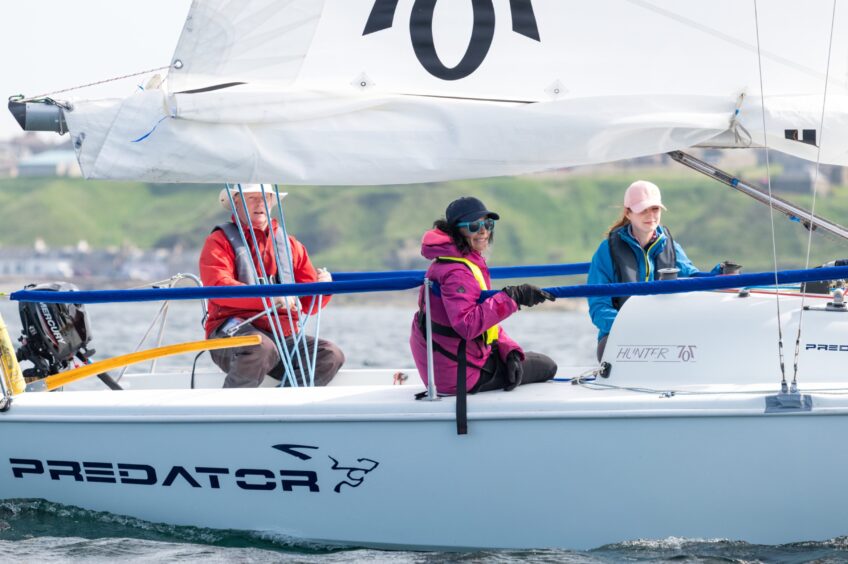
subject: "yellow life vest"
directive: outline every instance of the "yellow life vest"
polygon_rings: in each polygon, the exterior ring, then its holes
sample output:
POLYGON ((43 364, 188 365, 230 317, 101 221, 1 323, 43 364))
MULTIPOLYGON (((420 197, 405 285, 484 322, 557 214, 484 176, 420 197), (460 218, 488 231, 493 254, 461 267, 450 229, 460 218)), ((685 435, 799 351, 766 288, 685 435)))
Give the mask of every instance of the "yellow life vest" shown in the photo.
MULTIPOLYGON (((491 288, 487 287, 485 279, 479 267, 468 259, 456 257, 444 256, 437 259, 438 260, 449 261, 463 263, 469 268, 483 291, 489 290, 491 288)), ((484 340, 485 344, 489 345, 498 340, 499 334, 499 325, 494 325, 494 326, 486 330, 484 334, 484 340)))

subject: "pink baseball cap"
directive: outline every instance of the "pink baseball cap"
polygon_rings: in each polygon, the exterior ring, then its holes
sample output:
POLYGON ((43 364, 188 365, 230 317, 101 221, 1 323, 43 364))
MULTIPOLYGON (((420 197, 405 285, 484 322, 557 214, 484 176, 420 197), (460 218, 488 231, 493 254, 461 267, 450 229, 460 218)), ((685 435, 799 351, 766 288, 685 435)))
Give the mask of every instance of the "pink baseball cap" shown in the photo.
POLYGON ((666 209, 661 200, 661 194, 659 188, 654 184, 648 181, 639 180, 632 183, 627 189, 624 196, 624 206, 635 213, 640 213, 646 209, 654 206, 658 206, 664 210, 666 209))

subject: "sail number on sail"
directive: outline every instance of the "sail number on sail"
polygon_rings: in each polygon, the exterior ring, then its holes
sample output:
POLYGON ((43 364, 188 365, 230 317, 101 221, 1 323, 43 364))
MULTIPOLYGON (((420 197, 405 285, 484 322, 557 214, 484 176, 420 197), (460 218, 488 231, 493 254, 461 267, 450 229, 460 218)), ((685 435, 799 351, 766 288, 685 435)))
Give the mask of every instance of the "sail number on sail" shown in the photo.
MULTIPOLYGON (((436 51, 433 30, 433 18, 437 0, 415 0, 410 19, 410 34, 414 52, 421 65, 432 75, 443 80, 457 80, 469 76, 482 64, 492 44, 495 28, 495 11, 492 0, 472 0, 473 16, 473 26, 469 44, 461 60, 453 67, 446 66, 439 57, 436 51)), ((541 41, 531 0, 510 0, 510 5, 513 31, 536 41, 541 41)), ((392 27, 397 6, 399 0, 375 0, 362 35, 367 35, 392 27)))

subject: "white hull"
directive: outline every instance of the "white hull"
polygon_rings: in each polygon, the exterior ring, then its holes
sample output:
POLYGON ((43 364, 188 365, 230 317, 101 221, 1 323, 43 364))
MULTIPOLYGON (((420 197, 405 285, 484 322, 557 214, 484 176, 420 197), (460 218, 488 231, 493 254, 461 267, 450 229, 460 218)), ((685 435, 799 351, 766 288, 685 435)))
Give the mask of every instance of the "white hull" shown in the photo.
MULTIPOLYGON (((360 546, 439 548, 586 548, 638 538, 729 538, 769 544, 831 538, 848 533, 848 488, 844 488, 848 451, 833 444, 848 433, 848 396, 826 392, 845 380, 840 363, 815 367, 822 378, 813 383, 802 380, 802 391, 813 399, 811 411, 766 412, 766 397, 776 394, 778 380, 769 367, 741 384, 704 384, 713 370, 705 357, 698 366, 674 367, 679 385, 664 379, 672 368, 663 365, 631 379, 626 363, 615 363, 608 384, 676 389, 676 395, 618 389, 600 390, 558 382, 527 386, 510 393, 492 392, 469 397, 469 435, 456 436, 453 399, 413 401, 420 385, 334 386, 321 389, 189 390, 147 390, 28 393, 15 398, 11 410, 1 415, 0 498, 36 498, 160 522, 207 527, 263 531, 309 541, 360 546), (301 445, 280 450, 274 445, 301 445)), ((724 302, 738 303, 735 327, 752 333, 766 297, 733 302, 730 294, 703 294, 684 298, 714 311, 724 302)), ((627 317, 668 297, 629 300, 610 342, 609 352, 629 339, 627 317)), ((828 329, 836 340, 846 332, 832 324, 844 316, 834 313, 828 329)), ((704 352, 715 335, 704 330, 704 343, 692 343, 704 352)), ((661 325, 675 308, 653 318, 661 325)), ((792 300, 783 306, 791 318, 792 300)), ((666 338, 656 327, 656 340, 666 338)), ((733 340, 733 329, 722 333, 733 340)))

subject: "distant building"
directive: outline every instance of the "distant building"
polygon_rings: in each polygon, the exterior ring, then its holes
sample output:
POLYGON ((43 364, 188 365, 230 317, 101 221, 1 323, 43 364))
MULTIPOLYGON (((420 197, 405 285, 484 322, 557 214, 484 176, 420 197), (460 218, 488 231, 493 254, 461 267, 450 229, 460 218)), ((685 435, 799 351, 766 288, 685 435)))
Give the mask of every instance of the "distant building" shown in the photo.
POLYGON ((797 193, 804 194, 812 194, 814 189, 819 196, 827 197, 831 191, 831 186, 827 176, 820 172, 817 180, 814 164, 797 167, 786 167, 782 173, 772 177, 771 184, 772 189, 776 191, 797 193))
POLYGON ((27 155, 41 153, 53 149, 71 149, 70 140, 66 139, 57 144, 55 141, 55 135, 38 132, 25 132, 10 142, 17 147, 19 151, 19 159, 27 155))
POLYGON ((6 252, 0 258, 0 276, 8 277, 41 279, 48 278, 68 279, 74 275, 74 270, 70 260, 58 260, 54 257, 40 256, 23 252, 6 252))
MULTIPOLYGON (((789 155, 774 151, 769 154, 769 164, 775 168, 772 169, 771 188, 777 191, 805 194, 812 194, 814 189, 819 196, 827 197, 832 189, 831 178, 840 178, 840 173, 820 167, 817 179, 815 163, 811 162, 789 155), (782 166, 782 172, 774 173, 777 165, 782 166)), ((758 162, 762 165, 766 165, 765 152, 761 150, 758 154, 758 162)), ((767 180, 761 184, 765 188, 767 180)), ((839 169, 843 167, 833 167, 839 169)))
POLYGON ((10 142, 6 142, 0 141, 0 178, 7 177, 14 177, 17 175, 18 147, 10 142))
POLYGON ((70 150, 60 150, 49 150, 23 158, 18 163, 17 168, 19 177, 81 177, 81 172, 74 151, 70 150))
POLYGON ((825 175, 833 185, 848 185, 848 167, 837 166, 833 165, 821 165, 820 169, 821 173, 825 175))

